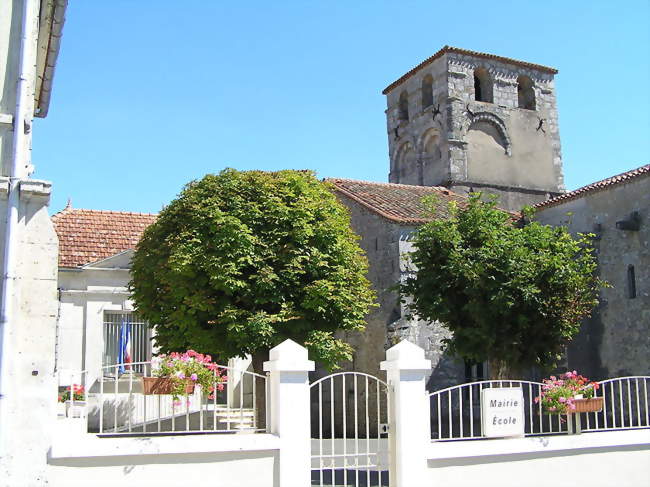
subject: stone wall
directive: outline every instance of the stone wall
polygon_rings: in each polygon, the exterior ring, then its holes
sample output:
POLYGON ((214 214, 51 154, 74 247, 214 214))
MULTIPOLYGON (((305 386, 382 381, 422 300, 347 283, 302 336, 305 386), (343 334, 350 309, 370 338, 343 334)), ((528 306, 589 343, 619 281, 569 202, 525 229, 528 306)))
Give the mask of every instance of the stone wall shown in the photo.
POLYGON ((495 194, 501 198, 501 206, 516 211, 526 204, 535 204, 563 191, 562 160, 553 74, 539 69, 457 53, 446 53, 390 91, 387 96, 387 129, 391 165, 389 182, 420 185, 446 186, 459 192, 480 191, 495 194), (519 108, 518 81, 520 76, 530 78, 535 99, 535 109, 519 108), (493 101, 475 101, 474 72, 478 69, 485 69, 493 101), (433 78, 433 106, 422 106, 422 82, 427 75, 433 78), (400 99, 408 95, 408 121, 400 115, 400 99))
POLYGON ((360 244, 367 256, 370 268, 368 276, 377 294, 378 307, 373 310, 368 317, 366 331, 361 333, 347 333, 345 338, 355 347, 355 358, 349 369, 368 373, 380 377, 384 375, 379 370, 379 363, 383 358, 386 349, 405 338, 425 349, 426 358, 432 360, 432 370, 427 380, 429 390, 433 391, 459 382, 464 379, 464 364, 441 351, 442 339, 448 336, 449 332, 440 323, 429 323, 415 318, 409 319, 405 304, 400 303, 399 294, 393 287, 408 274, 408 270, 404 261, 404 254, 412 250, 411 238, 416 228, 397 224, 344 197, 339 198, 350 209, 352 228, 361 237, 360 244))
POLYGON ((602 190, 585 193, 582 197, 541 209, 536 218, 542 223, 567 226, 571 234, 593 232, 597 236, 593 241, 599 264, 598 272, 600 277, 610 283, 612 287, 602 290, 600 295, 601 303, 590 319, 585 320, 578 336, 568 348, 568 367, 576 369, 593 379, 599 379, 630 375, 650 375, 650 334, 648 328, 650 321, 650 175, 644 174, 624 184, 618 184, 602 190), (639 231, 617 229, 617 222, 630 219, 631 212, 639 212, 639 231), (634 267, 636 296, 631 298, 628 277, 630 266, 634 267))

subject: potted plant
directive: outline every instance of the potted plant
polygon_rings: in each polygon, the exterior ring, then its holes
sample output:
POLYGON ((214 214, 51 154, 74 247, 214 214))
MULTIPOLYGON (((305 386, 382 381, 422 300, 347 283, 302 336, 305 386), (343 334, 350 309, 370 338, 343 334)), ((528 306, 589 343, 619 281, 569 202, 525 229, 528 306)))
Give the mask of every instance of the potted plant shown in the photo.
POLYGON ((217 364, 212 362, 211 356, 198 353, 193 350, 189 350, 183 353, 173 352, 169 354, 162 354, 152 359, 152 371, 153 377, 143 377, 143 386, 144 394, 171 394, 175 402, 182 396, 194 393, 195 387, 200 386, 202 392, 207 393, 210 400, 215 389, 222 391, 227 377, 223 375, 217 364))
POLYGON ((544 379, 542 388, 541 395, 535 398, 536 404, 541 402, 544 412, 551 414, 568 414, 584 412, 597 412, 603 409, 603 397, 595 397, 595 391, 599 389, 599 384, 595 382, 590 382, 587 378, 580 375, 575 371, 564 373, 558 377, 552 376, 548 379, 544 379))
POLYGON ((85 397, 85 390, 83 386, 78 384, 74 384, 67 387, 59 394, 58 399, 59 403, 65 403, 65 415, 68 417, 73 417, 75 418, 82 417, 86 406, 85 397))

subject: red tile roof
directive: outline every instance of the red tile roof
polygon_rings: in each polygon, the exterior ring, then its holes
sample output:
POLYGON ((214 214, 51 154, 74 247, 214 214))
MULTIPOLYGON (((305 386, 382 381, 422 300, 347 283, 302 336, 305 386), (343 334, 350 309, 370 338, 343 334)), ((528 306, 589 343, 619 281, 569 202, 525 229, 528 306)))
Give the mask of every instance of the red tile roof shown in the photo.
POLYGON ((637 168, 590 184, 572 191, 566 193, 537 204, 533 207, 539 209, 553 206, 582 197, 586 194, 606 189, 616 185, 627 183, 631 180, 644 175, 650 175, 650 164, 637 168))
POLYGON ((157 215, 153 214, 77 209, 68 207, 51 217, 59 240, 59 267, 78 267, 110 257, 120 252, 134 248, 141 236, 145 228, 155 221, 157 215))
POLYGON ((447 53, 454 53, 499 61, 506 63, 534 69, 546 72, 552 74, 556 74, 559 72, 554 68, 495 55, 491 54, 468 50, 453 47, 445 45, 444 47, 421 63, 416 66, 401 77, 386 87, 381 93, 385 95, 400 84, 414 75, 420 70, 447 53))
POLYGON ((448 215, 448 202, 455 200, 461 202, 468 201, 465 197, 452 192, 445 187, 433 187, 386 183, 382 183, 344 179, 332 178, 324 180, 333 185, 336 192, 358 203, 373 212, 391 221, 405 225, 412 224, 416 225, 426 223, 432 219, 426 215, 425 207, 422 203, 422 198, 429 195, 438 195, 436 202, 436 216, 442 217, 448 215))

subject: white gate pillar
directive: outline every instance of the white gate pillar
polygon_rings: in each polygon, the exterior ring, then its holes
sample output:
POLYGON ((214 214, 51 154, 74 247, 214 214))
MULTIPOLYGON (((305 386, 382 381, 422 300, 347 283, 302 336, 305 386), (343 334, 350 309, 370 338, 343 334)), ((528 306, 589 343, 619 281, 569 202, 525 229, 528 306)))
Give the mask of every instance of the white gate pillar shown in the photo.
POLYGON ((282 343, 270 350, 270 360, 264 363, 263 370, 269 372, 269 389, 268 408, 270 408, 270 433, 280 436, 279 475, 279 487, 303 487, 311 485, 310 398, 308 372, 315 370, 314 362, 308 359, 308 350, 288 338, 282 343))
POLYGON ((431 361, 425 358, 423 349, 405 340, 387 350, 386 361, 382 361, 380 367, 387 372, 387 381, 391 389, 390 398, 389 436, 390 440, 390 487, 410 487, 422 485, 426 477, 427 461, 426 457, 427 447, 430 443, 430 408, 425 386, 425 378, 431 367, 431 361))

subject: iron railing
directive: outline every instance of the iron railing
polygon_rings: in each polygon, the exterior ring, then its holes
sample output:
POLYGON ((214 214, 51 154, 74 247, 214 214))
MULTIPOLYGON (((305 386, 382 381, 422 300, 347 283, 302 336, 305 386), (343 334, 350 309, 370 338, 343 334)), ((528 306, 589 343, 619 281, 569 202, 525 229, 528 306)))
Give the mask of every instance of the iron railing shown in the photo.
POLYGON ((77 411, 74 415, 79 416, 79 408, 83 410, 82 416, 87 418, 88 432, 104 435, 148 435, 157 434, 265 432, 267 423, 266 415, 268 394, 266 377, 253 372, 219 365, 215 371, 214 392, 202 391, 198 384, 193 393, 181 397, 176 402, 171 394, 144 394, 143 377, 153 377, 151 362, 134 362, 134 363, 103 366, 97 373, 79 372, 59 372, 59 390, 64 391, 75 384, 84 386, 85 402, 71 401, 67 404, 68 418, 71 411, 77 411))
MULTIPOLYGON (((524 398, 524 435, 529 436, 571 433, 571 417, 544 413, 540 404, 535 402, 535 398, 541 395, 543 383, 518 380, 487 380, 454 386, 429 394, 431 411, 431 438, 435 441, 445 441, 479 439, 484 439, 481 421, 481 391, 486 388, 495 387, 521 387, 524 398)), ((604 398, 604 409, 599 412, 574 414, 581 431, 601 431, 649 427, 650 419, 649 401, 650 376, 631 376, 600 381, 595 396, 604 398)))

